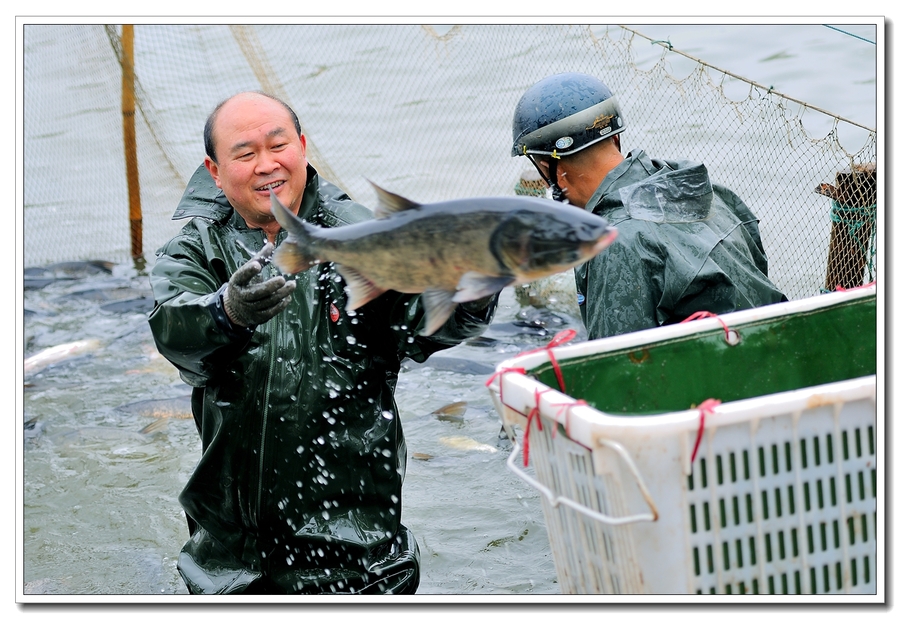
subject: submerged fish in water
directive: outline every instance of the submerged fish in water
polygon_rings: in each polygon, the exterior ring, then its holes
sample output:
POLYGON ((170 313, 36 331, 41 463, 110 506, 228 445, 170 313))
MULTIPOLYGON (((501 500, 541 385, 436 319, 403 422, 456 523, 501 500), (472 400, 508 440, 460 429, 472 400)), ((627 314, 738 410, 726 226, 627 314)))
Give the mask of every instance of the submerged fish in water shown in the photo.
POLYGON ((51 365, 67 359, 93 351, 98 349, 101 344, 99 340, 93 339, 86 339, 59 345, 51 347, 40 352, 30 356, 24 360, 24 373, 26 377, 39 371, 51 365))
POLYGON ((426 315, 425 336, 435 332, 449 317, 458 303, 477 300, 496 293, 506 286, 519 285, 572 268, 601 252, 613 241, 617 233, 603 218, 578 208, 532 197, 488 197, 419 204, 374 186, 379 198, 374 220, 330 229, 317 228, 293 215, 271 193, 271 211, 288 236, 272 257, 279 270, 292 275, 320 262, 333 262, 348 286, 348 310, 358 309, 387 290, 422 294, 426 315))
POLYGON ((23 435, 25 439, 34 439, 42 434, 44 424, 36 417, 34 417, 24 421, 23 435))
POLYGON ((467 402, 463 401, 458 401, 443 406, 431 413, 432 415, 441 420, 461 421, 467 408, 467 402))
POLYGON ((41 267, 31 267, 24 269, 23 275, 27 278, 48 278, 66 279, 81 278, 100 273, 111 274, 115 266, 112 262, 97 260, 92 260, 88 261, 73 261, 56 263, 41 267))
POLYGON ((171 398, 142 400, 118 406, 116 410, 120 412, 150 417, 165 418, 192 419, 193 415, 191 407, 191 395, 184 395, 171 398))
POLYGON ((442 437, 439 438, 439 442, 444 445, 460 451, 475 451, 489 453, 497 453, 498 449, 494 447, 477 441, 471 438, 463 436, 442 437))
POLYGON ((496 370, 492 366, 467 359, 455 357, 434 355, 421 364, 417 364, 415 361, 409 360, 404 361, 403 367, 406 369, 420 368, 431 368, 435 370, 460 374, 473 375, 487 375, 491 374, 496 370))
POLYGON ((57 441, 70 445, 98 443, 147 442, 154 435, 167 429, 168 418, 161 418, 153 421, 136 432, 125 428, 100 426, 84 427, 64 432, 53 437, 57 441))

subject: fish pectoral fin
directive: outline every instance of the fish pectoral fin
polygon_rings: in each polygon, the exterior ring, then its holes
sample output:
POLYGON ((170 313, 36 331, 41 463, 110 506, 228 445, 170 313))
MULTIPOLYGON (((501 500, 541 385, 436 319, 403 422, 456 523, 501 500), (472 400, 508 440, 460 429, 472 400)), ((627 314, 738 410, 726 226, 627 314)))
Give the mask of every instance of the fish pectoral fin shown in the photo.
POLYGON ((457 304, 453 301, 454 291, 439 289, 427 289, 420 295, 425 309, 426 323, 425 327, 420 334, 427 336, 432 334, 440 328, 449 318, 455 309, 457 304))
POLYGON ((150 435, 160 431, 164 430, 167 426, 168 419, 164 417, 156 420, 147 425, 138 432, 143 435, 150 435))
POLYGON ((272 261, 283 274, 294 274, 305 271, 318 262, 314 257, 306 254, 302 251, 296 243, 292 243, 290 237, 274 251, 272 261))
POLYGON ((515 276, 492 276, 474 272, 468 272, 459 279, 458 288, 453 297, 453 302, 462 303, 481 299, 494 294, 500 291, 505 287, 515 282, 515 276))
POLYGON ((356 270, 351 267, 343 265, 336 265, 336 270, 345 281, 347 285, 348 304, 346 310, 350 311, 358 309, 385 292, 385 290, 378 287, 371 281, 356 270))
POLYGON ((384 218, 398 212, 421 208, 420 204, 388 191, 380 187, 373 182, 369 181, 375 190, 378 198, 378 204, 374 210, 375 218, 384 218))

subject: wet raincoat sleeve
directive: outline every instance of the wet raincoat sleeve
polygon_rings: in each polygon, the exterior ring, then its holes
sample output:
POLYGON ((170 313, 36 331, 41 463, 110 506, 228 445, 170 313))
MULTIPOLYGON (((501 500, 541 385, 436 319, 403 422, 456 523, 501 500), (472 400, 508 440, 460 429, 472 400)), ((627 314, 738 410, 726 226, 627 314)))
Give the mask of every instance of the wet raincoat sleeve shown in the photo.
POLYGON ((184 381, 193 387, 203 387, 219 366, 223 367, 238 356, 249 341, 254 329, 236 326, 226 318, 222 300, 222 293, 228 277, 224 262, 220 259, 218 267, 211 265, 201 243, 199 230, 189 224, 181 233, 162 248, 152 269, 150 279, 156 304, 148 319, 159 351, 178 368, 184 381))

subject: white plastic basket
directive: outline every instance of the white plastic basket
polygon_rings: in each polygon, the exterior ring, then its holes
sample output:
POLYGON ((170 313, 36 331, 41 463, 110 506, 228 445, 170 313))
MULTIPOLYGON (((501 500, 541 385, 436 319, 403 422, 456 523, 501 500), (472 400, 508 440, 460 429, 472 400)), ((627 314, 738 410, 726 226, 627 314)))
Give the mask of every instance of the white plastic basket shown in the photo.
MULTIPOLYGON (((507 464, 518 476, 539 490, 562 593, 842 593, 867 594, 876 593, 876 378, 872 375, 722 403, 709 415, 698 408, 638 416, 603 413, 525 374, 549 363, 551 353, 541 350, 501 363, 489 387, 506 429, 516 442, 507 464), (517 457, 526 449, 535 477, 518 466, 517 457)), ((836 305, 875 296, 874 287, 813 298, 553 349, 552 355, 564 369, 582 358, 621 351, 649 350, 667 341, 724 332, 731 339, 750 325, 773 324, 788 313, 828 311, 836 305)))

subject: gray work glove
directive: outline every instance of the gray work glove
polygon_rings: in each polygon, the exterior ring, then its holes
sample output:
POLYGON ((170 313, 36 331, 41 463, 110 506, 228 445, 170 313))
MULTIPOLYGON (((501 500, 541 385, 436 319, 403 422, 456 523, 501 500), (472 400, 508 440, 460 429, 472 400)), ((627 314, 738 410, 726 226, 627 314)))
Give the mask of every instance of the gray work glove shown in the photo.
POLYGON ((223 292, 223 303, 227 317, 235 324, 246 328, 264 323, 285 309, 290 304, 290 295, 296 287, 295 280, 287 281, 280 275, 265 280, 261 274, 262 267, 268 263, 274 250, 274 245, 268 241, 263 248, 233 274, 223 292))

